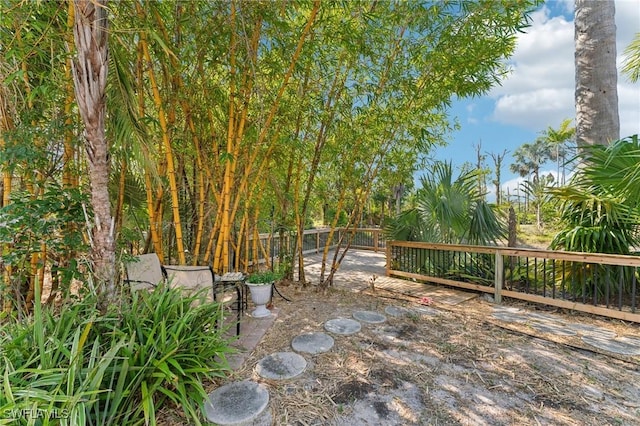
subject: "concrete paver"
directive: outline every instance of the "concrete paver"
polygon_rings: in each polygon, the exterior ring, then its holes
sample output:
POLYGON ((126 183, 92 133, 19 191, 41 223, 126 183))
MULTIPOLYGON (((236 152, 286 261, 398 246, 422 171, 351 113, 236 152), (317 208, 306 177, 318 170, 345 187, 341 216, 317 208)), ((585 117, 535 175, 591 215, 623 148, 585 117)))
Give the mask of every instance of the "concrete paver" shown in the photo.
POLYGON ((337 319, 332 319, 326 322, 324 326, 325 330, 335 334, 344 335, 349 335, 357 333, 361 330, 361 324, 357 321, 351 319, 345 318, 335 318, 337 319))
POLYGON ((257 364, 256 369, 257 374, 264 378, 271 379, 278 379, 282 380, 286 379, 290 379, 299 375, 304 371, 307 365, 305 358, 298 354, 293 352, 278 352, 262 358, 257 364))
POLYGON ((210 393, 204 405, 205 416, 207 420, 218 425, 233 426, 241 426, 250 425, 254 426, 271 424, 271 415, 269 410, 267 409, 269 401, 269 393, 265 387, 253 381, 246 380, 242 381, 230 383, 219 388, 210 393))
POLYGON ((292 347, 296 352, 300 352, 312 354, 317 354, 329 351, 334 345, 334 339, 330 336, 321 332, 316 332, 312 333, 307 333, 296 336, 292 342, 292 347))
POLYGON ((372 324, 378 324, 383 323, 387 320, 385 316, 376 312, 370 311, 355 311, 352 316, 357 320, 361 322, 372 324))

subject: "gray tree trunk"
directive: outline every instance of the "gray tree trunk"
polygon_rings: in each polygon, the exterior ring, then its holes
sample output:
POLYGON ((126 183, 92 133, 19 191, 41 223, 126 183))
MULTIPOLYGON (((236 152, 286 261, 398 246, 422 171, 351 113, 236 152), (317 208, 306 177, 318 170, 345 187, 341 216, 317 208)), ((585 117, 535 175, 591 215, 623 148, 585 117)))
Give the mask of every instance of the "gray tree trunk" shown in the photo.
POLYGON ((575 93, 576 115, 576 138, 578 147, 599 144, 608 144, 612 141, 619 139, 620 128, 619 121, 617 88, 616 47, 615 41, 616 31, 614 16, 615 16, 614 0, 575 0, 575 93))
POLYGON ((77 55, 73 62, 73 74, 77 104, 85 127, 85 149, 89 167, 93 221, 91 232, 91 259, 95 283, 100 299, 100 308, 104 310, 117 300, 114 233, 108 186, 110 168, 108 150, 108 143, 105 133, 105 117, 106 109, 105 98, 108 64, 108 24, 106 4, 108 0, 74 0, 75 17, 74 36, 77 55))

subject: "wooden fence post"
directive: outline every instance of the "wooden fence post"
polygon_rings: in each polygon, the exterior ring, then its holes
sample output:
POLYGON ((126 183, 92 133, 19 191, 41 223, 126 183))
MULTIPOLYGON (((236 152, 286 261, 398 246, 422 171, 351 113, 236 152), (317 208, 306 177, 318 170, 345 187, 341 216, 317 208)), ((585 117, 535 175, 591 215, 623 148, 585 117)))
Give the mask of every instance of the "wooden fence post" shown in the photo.
POLYGON ((390 271, 391 267, 390 262, 391 264, 390 258, 391 260, 391 244, 388 242, 386 246, 386 276, 390 276, 390 271))
POLYGON ((373 232, 374 244, 374 252, 376 252, 377 253, 379 249, 379 232, 378 230, 374 230, 373 232))

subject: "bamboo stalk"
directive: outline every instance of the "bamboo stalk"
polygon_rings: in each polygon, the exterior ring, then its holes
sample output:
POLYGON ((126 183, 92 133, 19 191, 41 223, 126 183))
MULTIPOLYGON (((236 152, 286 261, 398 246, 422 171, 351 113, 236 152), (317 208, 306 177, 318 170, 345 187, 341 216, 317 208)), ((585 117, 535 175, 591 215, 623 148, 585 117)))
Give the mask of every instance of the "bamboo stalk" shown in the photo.
MULTIPOLYGON (((154 248, 154 251, 159 258, 161 262, 164 262, 164 252, 162 242, 162 228, 158 221, 156 213, 161 207, 163 192, 162 186, 159 186, 156 198, 158 206, 154 200, 154 190, 151 173, 148 169, 147 164, 145 164, 144 173, 146 201, 149 220, 149 227, 151 242, 154 248)), ((140 117, 144 117, 145 113, 145 105, 143 81, 144 67, 144 55, 141 41, 145 38, 145 34, 141 34, 137 47, 137 65, 136 69, 138 89, 138 112, 140 117)), ((150 161, 150 155, 146 146, 144 144, 142 148, 147 163, 150 161)))
MULTIPOLYGON (((256 141, 256 146, 260 146, 264 143, 272 122, 279 108, 280 102, 302 51, 307 36, 310 32, 320 7, 320 1, 316 0, 306 24, 300 36, 296 47, 273 103, 256 141)), ((240 142, 242 138, 248 109, 248 102, 245 103, 245 107, 237 126, 234 126, 235 120, 235 82, 236 67, 235 36, 235 4, 232 0, 231 7, 231 26, 230 73, 231 77, 230 90, 230 110, 227 152, 238 153, 240 142)), ((220 262, 224 265, 228 264, 228 249, 230 238, 230 225, 233 221, 239 205, 240 197, 236 197, 233 209, 230 211, 230 195, 229 191, 237 162, 234 157, 234 162, 226 164, 223 194, 224 205, 223 214, 223 222, 214 261, 214 268, 220 268, 220 262)), ((247 184, 260 150, 254 149, 248 161, 239 185, 241 191, 247 188, 247 184)), ((267 150, 267 154, 272 153, 275 137, 267 150)), ((258 168, 263 168, 264 160, 258 168)))
MULTIPOLYGON (((231 162, 237 161, 237 158, 227 158, 225 164, 225 168, 221 201, 222 201, 222 213, 220 230, 220 234, 217 241, 216 252, 214 258, 214 270, 219 271, 223 273, 228 271, 228 250, 230 230, 230 201, 231 183, 233 179, 231 162)), ((230 154, 234 151, 235 127, 235 80, 237 71, 236 68, 236 4, 234 0, 231 0, 230 29, 230 43, 229 56, 230 60, 229 95, 229 115, 226 148, 226 153, 230 154)))
MULTIPOLYGON (((0 150, 4 150, 6 143, 3 133, 13 128, 13 121, 5 107, 6 104, 4 100, 6 94, 2 85, 0 85, 0 150)), ((4 269, 3 274, 3 278, 5 285, 2 297, 3 304, 2 311, 9 314, 13 311, 12 296, 13 298, 11 281, 12 273, 12 269, 11 265, 7 265, 4 269)), ((12 173, 8 168, 4 168, 2 173, 3 177, 2 207, 7 207, 10 203, 10 196, 12 189, 12 173)), ((3 254, 8 254, 10 249, 9 244, 2 244, 2 250, 3 254)))
MULTIPOLYGON (((73 122, 72 113, 72 107, 75 99, 73 83, 71 71, 71 57, 68 57, 65 62, 65 72, 66 90, 67 94, 65 98, 64 110, 65 120, 65 127, 63 159, 63 175, 62 180, 64 188, 74 187, 78 184, 77 180, 74 180, 70 165, 72 164, 75 154, 75 148, 73 144, 73 140, 74 136, 71 130, 71 126, 73 122)), ((75 16, 75 9, 72 1, 68 1, 68 6, 67 33, 65 36, 65 41, 68 51, 73 44, 73 38, 72 33, 75 16)))
MULTIPOLYGON (((166 170, 170 188, 170 194, 172 202, 172 212, 175 231, 178 260, 182 266, 186 263, 183 240, 182 227, 179 208, 179 200, 172 146, 169 137, 168 123, 164 108, 162 104, 162 100, 153 67, 153 62, 145 39, 141 38, 140 42, 145 60, 147 61, 147 72, 152 90, 154 103, 158 111, 158 115, 162 136, 162 145, 165 152, 166 170)), ((137 3, 136 7, 141 7, 137 3)))

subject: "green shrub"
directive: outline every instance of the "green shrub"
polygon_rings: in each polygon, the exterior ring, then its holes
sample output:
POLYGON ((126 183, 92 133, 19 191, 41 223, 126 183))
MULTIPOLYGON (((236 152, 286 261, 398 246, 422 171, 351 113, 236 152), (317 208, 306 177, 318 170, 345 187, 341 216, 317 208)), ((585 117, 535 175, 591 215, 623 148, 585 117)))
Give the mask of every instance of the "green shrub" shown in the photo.
POLYGON ((261 271, 255 272, 249 275, 246 282, 249 284, 269 284, 279 280, 283 278, 283 273, 277 270, 273 271, 269 270, 264 270, 266 271, 261 271))
POLYGON ((202 382, 223 375, 228 368, 225 356, 231 349, 215 325, 221 318, 220 304, 204 303, 193 307, 200 295, 184 297, 180 290, 161 286, 153 292, 139 292, 117 312, 113 311, 101 316, 96 309, 96 296, 90 295, 53 313, 51 308, 42 309, 37 302, 33 317, 7 325, 0 334, 0 374, 2 378, 2 392, 0 396, 0 425, 8 418, 9 424, 32 425, 124 425, 155 424, 155 411, 163 402, 170 401, 182 407, 191 424, 200 424, 200 407, 206 395, 202 382))
POLYGON ((2 292, 3 296, 20 295, 11 301, 20 313, 25 313, 24 299, 26 295, 26 289, 23 285, 32 273, 30 261, 33 254, 42 252, 42 246, 46 245, 47 261, 61 282, 61 289, 68 289, 72 280, 78 273, 77 262, 57 264, 59 260, 66 258, 69 251, 83 252, 87 248, 82 235, 82 227, 74 225, 84 222, 83 205, 87 200, 86 195, 76 189, 64 188, 52 183, 47 185, 37 199, 26 191, 16 191, 11 194, 12 198, 10 203, 0 209, 0 243, 11 248, 0 253, 1 286, 5 287, 2 292), (8 280, 4 281, 6 272, 8 280))

